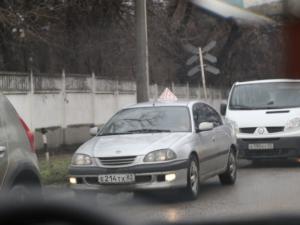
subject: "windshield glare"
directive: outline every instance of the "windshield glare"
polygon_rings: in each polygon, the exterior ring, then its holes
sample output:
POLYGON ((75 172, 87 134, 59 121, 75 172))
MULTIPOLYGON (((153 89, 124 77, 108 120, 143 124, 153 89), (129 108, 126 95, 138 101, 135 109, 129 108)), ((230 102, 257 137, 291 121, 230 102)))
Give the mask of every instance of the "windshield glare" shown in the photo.
POLYGON ((267 83, 253 84, 241 85, 235 86, 231 96, 230 105, 230 109, 235 110, 243 110, 266 109, 274 109, 289 108, 300 107, 300 82, 281 82, 279 83, 267 83))
POLYGON ((191 130, 191 128, 188 110, 186 107, 147 107, 143 108, 136 108, 126 109, 121 111, 114 116, 107 124, 102 131, 102 135, 109 134, 131 133, 140 132, 187 132, 191 130))

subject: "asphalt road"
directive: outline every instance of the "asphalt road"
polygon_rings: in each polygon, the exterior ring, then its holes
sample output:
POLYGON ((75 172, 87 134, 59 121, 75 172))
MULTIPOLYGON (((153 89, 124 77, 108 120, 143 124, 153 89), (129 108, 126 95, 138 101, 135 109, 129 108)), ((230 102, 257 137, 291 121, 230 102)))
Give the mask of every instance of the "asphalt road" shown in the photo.
MULTIPOLYGON (((239 170, 237 183, 233 186, 222 186, 217 178, 212 178, 201 185, 200 195, 196 201, 188 201, 181 192, 171 192, 153 193, 140 197, 135 196, 131 193, 101 193, 94 197, 96 201, 95 207, 105 208, 115 216, 123 217, 132 222, 143 223, 160 220, 167 221, 192 220, 198 220, 209 219, 223 216, 227 217, 259 215, 281 212, 300 212, 300 162, 285 162, 267 162, 255 166, 247 162, 242 162, 239 170)), ((61 192, 61 196, 67 196, 66 192, 61 192)))

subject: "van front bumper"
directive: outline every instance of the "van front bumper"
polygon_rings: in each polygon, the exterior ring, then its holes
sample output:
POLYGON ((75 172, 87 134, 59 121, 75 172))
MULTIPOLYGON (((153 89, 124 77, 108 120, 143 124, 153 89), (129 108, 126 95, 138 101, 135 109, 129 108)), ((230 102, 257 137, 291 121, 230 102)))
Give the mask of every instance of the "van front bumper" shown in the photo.
POLYGON ((70 187, 75 190, 97 190, 105 192, 106 191, 122 191, 145 190, 165 189, 185 187, 187 184, 187 176, 188 160, 182 160, 166 163, 151 164, 139 165, 128 167, 111 168, 97 167, 69 167, 69 177, 76 178, 77 184, 70 184, 70 187), (135 182, 130 184, 100 184, 98 181, 98 175, 107 175, 109 174, 134 174, 135 178, 135 182), (165 177, 169 174, 175 174, 175 179, 171 181, 166 181, 165 177))
POLYGON ((276 158, 280 159, 289 158, 293 158, 300 157, 300 137, 282 137, 254 138, 238 138, 237 141, 239 149, 239 157, 245 159, 269 159, 276 158), (250 150, 249 148, 249 144, 273 144, 273 149, 260 149, 250 150))

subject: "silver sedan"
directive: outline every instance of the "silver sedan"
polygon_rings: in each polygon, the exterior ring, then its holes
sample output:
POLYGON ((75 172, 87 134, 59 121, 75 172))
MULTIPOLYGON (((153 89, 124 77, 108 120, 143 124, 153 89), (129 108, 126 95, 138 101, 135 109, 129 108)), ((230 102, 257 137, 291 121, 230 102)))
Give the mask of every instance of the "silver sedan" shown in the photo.
POLYGON ((199 183, 211 177, 218 175, 222 184, 230 185, 235 183, 237 168, 236 164, 238 152, 234 130, 230 124, 226 124, 216 110, 206 103, 193 101, 181 102, 155 102, 143 103, 122 109, 107 122, 101 130, 91 129, 95 136, 80 147, 74 155, 69 170, 69 180, 71 187, 75 189, 114 190, 146 190, 176 188, 183 188, 187 195, 194 199, 198 196, 199 189, 199 183))

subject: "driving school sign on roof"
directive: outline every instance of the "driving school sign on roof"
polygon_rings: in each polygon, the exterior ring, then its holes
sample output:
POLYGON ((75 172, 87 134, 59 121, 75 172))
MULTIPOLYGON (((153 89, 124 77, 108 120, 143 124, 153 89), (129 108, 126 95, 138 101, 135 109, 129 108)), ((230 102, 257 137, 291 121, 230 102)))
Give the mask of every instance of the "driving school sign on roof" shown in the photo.
POLYGON ((161 95, 160 96, 158 100, 161 101, 177 101, 178 99, 175 94, 173 94, 171 90, 169 88, 165 88, 165 89, 161 95))

